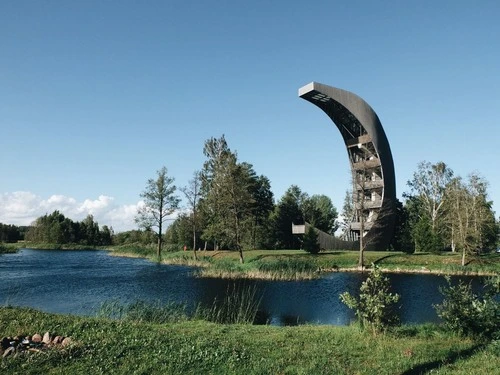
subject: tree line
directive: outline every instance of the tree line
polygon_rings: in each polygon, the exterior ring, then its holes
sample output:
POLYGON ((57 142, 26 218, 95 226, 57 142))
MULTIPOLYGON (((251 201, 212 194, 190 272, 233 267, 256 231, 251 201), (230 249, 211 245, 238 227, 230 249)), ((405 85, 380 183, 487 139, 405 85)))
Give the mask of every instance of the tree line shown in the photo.
MULTIPOLYGON (((206 160, 185 187, 177 188, 166 167, 160 168, 154 178, 149 179, 141 196, 144 202, 135 219, 140 229, 115 234, 105 224, 101 229, 90 214, 81 222, 74 222, 57 211, 38 218, 29 229, 0 223, 0 241, 7 242, 22 239, 23 233, 26 240, 46 243, 94 245, 149 244, 156 243, 158 257, 164 242, 172 249, 191 248, 195 253, 199 249, 230 249, 238 251, 243 262, 243 249, 298 249, 304 247, 304 237, 291 234, 292 223, 299 224, 306 222, 325 233, 334 234, 340 229, 347 235, 350 221, 355 213, 352 193, 347 192, 340 216, 329 197, 321 194, 309 195, 296 185, 291 185, 279 200, 275 201, 269 178, 256 172, 252 164, 239 160, 237 152, 230 149, 224 136, 205 140, 203 151, 206 160), (180 207, 181 197, 185 198, 186 206, 180 207), (170 219, 175 212, 175 219, 170 219)), ((395 201, 396 227, 390 250, 412 253, 422 251, 438 252, 443 251, 461 252, 463 265, 468 255, 489 252, 495 249, 498 243, 499 225, 488 196, 488 182, 477 173, 472 173, 465 178, 457 175, 443 162, 421 162, 408 183, 409 190, 403 194, 403 201, 395 201)), ((308 246, 317 250, 313 238, 305 238, 308 246)))
POLYGON ((19 226, 7 224, 0 223, 0 242, 9 243, 14 243, 25 239, 24 238, 25 234, 29 227, 25 226, 19 226))
POLYGON ((451 168, 443 162, 432 163, 424 161, 420 163, 408 184, 410 191, 404 194, 405 204, 399 204, 397 208, 398 218, 395 241, 401 249, 409 252, 422 251, 439 252, 445 250, 462 252, 462 264, 465 264, 467 255, 493 251, 496 247, 499 239, 499 223, 492 208, 493 202, 489 200, 487 191, 488 182, 476 172, 470 173, 466 178, 456 175, 451 168))
POLYGON ((174 212, 181 212, 168 228, 164 236, 157 235, 158 246, 157 254, 161 255, 161 245, 164 239, 167 243, 190 247, 196 254, 196 249, 233 249, 238 251, 243 262, 243 249, 298 249, 301 241, 291 233, 292 223, 302 223, 306 220, 319 229, 333 234, 337 228, 337 211, 329 197, 322 195, 309 195, 293 184, 279 201, 275 203, 269 179, 263 175, 258 175, 250 163, 239 161, 237 152, 230 150, 223 134, 220 138, 210 138, 204 143, 203 153, 206 158, 200 171, 195 171, 188 185, 179 189, 189 204, 180 211, 179 206, 180 199, 172 178, 165 167, 157 171, 157 177, 148 181, 145 189, 141 196, 146 204, 139 210, 136 220, 140 227, 147 232, 154 230, 157 234, 162 233, 161 229, 168 216, 174 212))
MULTIPOLYGON (((180 213, 160 238, 180 248, 186 245, 194 250, 201 249, 216 249, 220 248, 238 250, 243 261, 242 249, 297 249, 303 246, 303 239, 291 233, 292 223, 298 224, 306 222, 325 232, 333 234, 341 227, 347 233, 353 213, 353 194, 347 192, 341 215, 342 222, 329 197, 322 195, 309 195, 295 185, 291 186, 276 203, 267 176, 258 175, 251 164, 239 161, 237 153, 232 151, 223 136, 219 138, 210 138, 205 142, 203 152, 206 158, 200 171, 195 171, 188 185, 180 189, 189 205, 179 210, 180 199, 176 191, 173 178, 167 176, 167 168, 158 171, 158 178, 149 180, 143 197, 159 197, 158 183, 168 178, 169 191, 164 194, 171 200, 164 214, 157 212, 158 206, 149 212, 148 220, 137 221, 148 232, 164 218, 175 211, 180 213)), ((464 263, 467 254, 493 251, 498 241, 499 225, 487 194, 488 182, 477 173, 472 173, 465 179, 457 175, 443 162, 435 163, 421 162, 408 185, 409 191, 403 194, 404 202, 395 202, 396 225, 394 237, 390 246, 390 250, 410 252, 423 251, 439 252, 445 250, 462 252, 464 263)))
POLYGON ((58 244, 74 244, 90 246, 104 246, 112 244, 113 229, 105 225, 100 228, 98 222, 95 221, 92 215, 88 215, 85 219, 80 222, 71 220, 57 210, 50 214, 46 214, 36 219, 35 221, 27 231, 25 236, 25 240, 35 243, 58 244))

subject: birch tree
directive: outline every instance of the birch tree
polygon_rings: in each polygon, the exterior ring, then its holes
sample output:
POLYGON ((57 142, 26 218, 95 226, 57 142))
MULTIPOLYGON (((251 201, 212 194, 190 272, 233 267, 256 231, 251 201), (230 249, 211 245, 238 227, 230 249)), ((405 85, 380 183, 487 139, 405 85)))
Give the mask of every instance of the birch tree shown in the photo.
POLYGON ((140 195, 144 201, 144 205, 139 208, 135 221, 141 227, 147 229, 157 228, 156 234, 157 236, 157 253, 158 259, 161 259, 163 225, 167 219, 179 206, 180 199, 175 195, 176 187, 173 183, 175 178, 168 176, 168 171, 166 167, 162 167, 157 173, 156 179, 151 178, 147 182, 145 190, 140 195))
POLYGON ((193 173, 193 178, 189 181, 188 185, 180 189, 183 193, 188 201, 189 207, 192 213, 192 221, 193 243, 193 251, 194 259, 197 260, 196 247, 197 243, 196 230, 197 232, 198 204, 200 199, 201 193, 201 174, 198 170, 193 173))

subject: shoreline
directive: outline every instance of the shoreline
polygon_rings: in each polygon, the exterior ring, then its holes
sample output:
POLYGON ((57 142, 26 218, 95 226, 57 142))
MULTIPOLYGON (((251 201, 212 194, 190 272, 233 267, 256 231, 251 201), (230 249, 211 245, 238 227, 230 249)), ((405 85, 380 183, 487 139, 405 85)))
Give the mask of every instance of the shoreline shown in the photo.
MULTIPOLYGON (((160 263, 168 265, 179 265, 193 267, 193 273, 199 278, 240 279, 266 280, 273 281, 293 281, 317 279, 329 273, 344 272, 352 272, 363 273, 371 271, 371 266, 365 266, 362 270, 354 264, 357 253, 353 252, 333 251, 314 258, 293 250, 275 251, 247 251, 247 263, 240 264, 234 256, 234 252, 221 250, 212 252, 198 251, 199 260, 194 260, 191 252, 166 253, 160 263), (264 259, 271 262, 284 263, 271 269, 258 269, 266 263, 264 259), (328 258, 326 262, 321 263, 321 258, 328 258), (337 261, 345 264, 336 266, 337 261), (337 258, 344 256, 343 262, 337 258), (354 265, 344 265, 349 262, 354 265)), ((492 254, 487 260, 493 264, 493 270, 489 269, 481 270, 482 265, 488 267, 488 263, 473 264, 477 269, 458 269, 461 265, 449 261, 458 256, 452 253, 437 255, 440 259, 413 265, 398 264, 403 257, 403 263, 409 262, 406 257, 411 258, 415 254, 409 254, 385 252, 368 253, 366 263, 377 263, 381 271, 387 274, 425 274, 443 276, 465 276, 492 277, 500 275, 500 258, 492 254), (394 263, 378 263, 383 259, 393 257, 394 263)), ((44 251, 58 250, 71 251, 106 251, 108 255, 117 257, 146 259, 152 262, 157 262, 154 254, 148 254, 110 247, 91 247, 78 245, 69 246, 44 244, 23 244, 15 252, 25 248, 44 251)), ((432 254, 425 254, 432 258, 432 254)), ((11 251, 2 254, 12 253, 11 251)))
MULTIPOLYGON (((178 257, 179 258, 162 259, 160 263, 167 265, 181 265, 200 269, 196 273, 196 277, 203 278, 238 279, 268 280, 273 281, 291 281, 310 280, 319 278, 328 273, 347 272, 363 273, 372 271, 370 266, 361 269, 357 266, 351 267, 343 267, 321 268, 314 271, 306 272, 296 271, 287 273, 276 271, 263 271, 256 269, 250 269, 245 271, 239 270, 221 270, 211 267, 212 263, 203 262, 203 261, 178 257)), ((443 276, 464 276, 493 277, 499 275, 499 272, 490 271, 454 270, 443 270, 431 269, 421 266, 418 268, 400 268, 402 267, 390 268, 380 266, 380 270, 384 273, 389 274, 425 274, 443 276)), ((141 258, 155 261, 152 257, 144 256, 140 254, 108 250, 108 254, 112 256, 132 258, 141 258)), ((215 258, 218 252, 211 255, 210 258, 215 258)))

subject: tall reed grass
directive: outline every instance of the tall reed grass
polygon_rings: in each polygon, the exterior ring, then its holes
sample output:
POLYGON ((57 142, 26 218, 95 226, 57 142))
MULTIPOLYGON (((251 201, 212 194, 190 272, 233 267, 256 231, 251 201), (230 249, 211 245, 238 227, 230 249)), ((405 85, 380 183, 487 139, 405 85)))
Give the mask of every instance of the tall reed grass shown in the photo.
POLYGON ((196 312, 195 316, 204 320, 222 324, 251 324, 255 321, 262 297, 257 297, 257 287, 254 285, 250 286, 242 282, 235 282, 232 284, 228 285, 225 295, 221 300, 215 299, 211 307, 205 308, 199 306, 196 312))
POLYGON ((97 316, 104 318, 131 321, 161 324, 172 323, 189 320, 203 320, 221 324, 251 324, 255 321, 261 301, 261 297, 257 296, 257 289, 255 285, 251 286, 245 284, 241 282, 236 282, 229 285, 223 297, 219 299, 215 298, 211 305, 207 307, 199 304, 191 313, 185 303, 178 303, 170 302, 166 303, 156 302, 137 301, 130 304, 125 304, 117 300, 105 301, 98 309, 97 316))
POLYGON ((130 321, 155 323, 158 324, 173 323, 188 320, 186 305, 181 303, 175 303, 171 302, 163 304, 159 301, 154 302, 138 301, 128 304, 124 304, 116 300, 103 302, 100 307, 97 313, 98 317, 130 321))
POLYGON ((316 276, 318 272, 318 267, 315 262, 313 262, 309 259, 286 257, 288 258, 278 258, 266 261, 259 261, 257 267, 260 272, 269 274, 273 276, 277 279, 303 279, 312 278, 316 276))

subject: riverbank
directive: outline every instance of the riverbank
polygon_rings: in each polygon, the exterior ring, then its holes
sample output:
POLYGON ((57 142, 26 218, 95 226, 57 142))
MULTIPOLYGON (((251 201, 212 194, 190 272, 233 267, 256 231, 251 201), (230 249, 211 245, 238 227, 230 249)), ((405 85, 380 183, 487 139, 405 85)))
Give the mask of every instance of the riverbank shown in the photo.
POLYGON ((22 246, 19 245, 19 243, 0 243, 0 254, 3 254, 16 253, 22 246))
POLYGON ((155 374, 197 374, 206 373, 245 374, 311 373, 318 374, 417 374, 431 371, 436 374, 492 374, 497 371, 500 358, 500 347, 497 343, 479 344, 471 340, 448 334, 437 325, 424 325, 398 328, 394 333, 374 337, 355 326, 346 327, 326 326, 310 326, 284 327, 216 324, 203 321, 185 321, 176 323, 156 324, 51 314, 23 308, 0 307, 0 337, 22 335, 32 332, 48 332, 73 337, 75 344, 65 349, 31 353, 27 356, 5 357, 0 366, 4 373, 61 373, 82 374, 95 373, 118 374, 142 373, 155 374))
MULTIPOLYGON (((361 271, 357 265, 359 254, 355 251, 331 251, 323 252, 317 255, 312 255, 300 250, 249 250, 244 252, 245 263, 239 264, 238 252, 226 251, 198 251, 196 261, 192 251, 164 252, 161 262, 165 264, 185 265, 198 267, 197 275, 201 277, 234 278, 246 278, 272 280, 301 280, 317 278, 322 274, 329 272, 357 272, 361 271)), ((489 254, 471 258, 465 267, 461 267, 461 255, 457 253, 447 253, 437 254, 425 253, 407 254, 400 252, 381 252, 371 251, 365 253, 365 265, 377 264, 384 272, 393 273, 405 273, 451 275, 492 276, 500 274, 500 254, 489 254)), ((153 260, 157 260, 153 249, 119 247, 111 248, 110 255, 133 257, 143 257, 153 260)))

